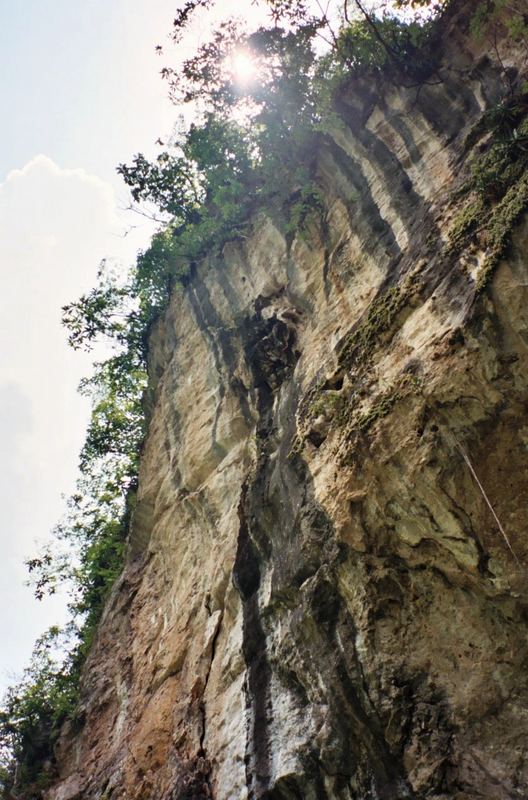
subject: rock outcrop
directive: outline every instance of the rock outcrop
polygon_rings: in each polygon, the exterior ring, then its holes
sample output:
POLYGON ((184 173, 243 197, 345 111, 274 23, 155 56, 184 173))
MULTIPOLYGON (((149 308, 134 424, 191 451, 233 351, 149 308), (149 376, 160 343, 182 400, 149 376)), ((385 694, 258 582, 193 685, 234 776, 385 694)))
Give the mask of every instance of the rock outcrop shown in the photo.
POLYGON ((469 160, 490 145, 481 116, 522 82, 523 53, 504 37, 495 50, 467 34, 467 14, 460 13, 447 28, 441 65, 434 76, 421 85, 384 87, 357 81, 341 94, 332 134, 322 135, 317 155, 317 180, 325 201, 325 217, 312 216, 294 239, 281 234, 280 222, 262 212, 248 237, 225 245, 221 256, 196 265, 151 336, 152 407, 126 567, 111 596, 84 674, 81 724, 63 731, 57 753, 59 779, 46 795, 51 800, 114 800, 373 799, 498 800, 528 797, 528 657, 526 592, 528 471, 528 222, 517 208, 510 247, 490 262, 489 241, 481 232, 460 236, 469 160))

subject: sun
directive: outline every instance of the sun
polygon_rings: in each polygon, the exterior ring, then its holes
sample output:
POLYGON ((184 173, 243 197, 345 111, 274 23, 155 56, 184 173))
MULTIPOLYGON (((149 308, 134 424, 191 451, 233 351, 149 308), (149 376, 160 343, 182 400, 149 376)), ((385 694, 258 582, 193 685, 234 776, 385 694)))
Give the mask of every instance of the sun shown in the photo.
POLYGON ((247 85, 254 81, 257 75, 258 70, 258 66, 255 58, 249 50, 238 49, 231 54, 227 61, 227 67, 232 80, 239 85, 247 85))

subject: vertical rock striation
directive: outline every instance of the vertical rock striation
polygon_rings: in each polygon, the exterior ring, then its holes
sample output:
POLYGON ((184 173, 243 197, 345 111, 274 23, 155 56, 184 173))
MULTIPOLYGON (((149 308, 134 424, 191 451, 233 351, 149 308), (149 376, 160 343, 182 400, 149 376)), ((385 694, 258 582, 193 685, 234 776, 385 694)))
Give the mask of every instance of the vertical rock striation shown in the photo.
POLYGON ((81 724, 64 731, 57 752, 60 777, 47 794, 48 800, 201 800, 288 800, 508 799, 528 796, 527 604, 525 599, 528 423, 528 223, 518 210, 511 248, 496 264, 483 292, 479 280, 489 261, 486 241, 477 235, 455 248, 468 160, 487 145, 479 126, 483 113, 504 97, 507 81, 520 83, 521 55, 509 44, 499 59, 468 36, 463 13, 450 24, 438 76, 418 87, 382 87, 357 81, 341 94, 335 130, 319 139, 317 180, 327 203, 324 219, 312 218, 303 234, 286 240, 272 214, 255 218, 249 238, 226 244, 221 255, 196 266, 151 336, 150 355, 153 401, 126 567, 111 596, 84 673, 81 724))

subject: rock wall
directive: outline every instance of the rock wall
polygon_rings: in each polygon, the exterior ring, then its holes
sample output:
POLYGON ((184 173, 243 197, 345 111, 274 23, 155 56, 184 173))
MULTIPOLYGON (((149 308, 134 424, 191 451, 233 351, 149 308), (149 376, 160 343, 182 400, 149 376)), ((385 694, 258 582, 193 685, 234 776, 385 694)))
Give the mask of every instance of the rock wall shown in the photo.
POLYGON ((523 54, 506 42, 493 52, 467 35, 467 15, 461 13, 447 30, 441 69, 423 85, 385 88, 355 81, 341 97, 333 133, 322 137, 317 155, 318 182, 327 204, 324 218, 313 217, 291 242, 271 215, 255 218, 250 236, 225 245, 222 255, 196 266, 151 337, 150 366, 154 393, 126 568, 112 594, 84 673, 81 723, 64 731, 57 752, 60 776, 48 799, 177 800, 267 798, 277 800, 440 798, 520 798, 528 796, 527 606, 525 593, 528 420, 528 221, 519 220, 508 255, 499 262, 485 292, 477 289, 487 250, 478 240, 456 252, 449 237, 462 201, 456 199, 471 154, 484 146, 474 133, 484 110, 499 102, 516 76, 523 54))

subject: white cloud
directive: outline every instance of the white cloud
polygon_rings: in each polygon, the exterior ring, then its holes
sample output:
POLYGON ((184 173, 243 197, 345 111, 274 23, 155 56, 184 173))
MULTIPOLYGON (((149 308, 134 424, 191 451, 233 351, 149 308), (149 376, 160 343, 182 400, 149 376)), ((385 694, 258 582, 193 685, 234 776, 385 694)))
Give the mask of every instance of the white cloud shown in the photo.
POLYGON ((60 606, 37 606, 29 589, 22 587, 26 577, 22 561, 35 550, 34 540, 46 538, 63 509, 61 494, 71 492, 76 474, 77 457, 83 438, 88 412, 87 404, 75 392, 80 377, 88 372, 90 359, 69 349, 60 322, 60 307, 93 286, 97 267, 103 256, 127 262, 134 258, 138 245, 144 245, 147 231, 123 238, 124 225, 112 186, 80 169, 63 169, 45 156, 39 154, 21 169, 11 171, 0 188, 0 333, 3 353, 0 363, 0 501, 2 505, 0 580, 3 608, 10 607, 10 613, 2 615, 0 623, 0 684, 4 679, 6 670, 21 669, 27 661, 34 637, 54 621, 52 614, 61 614, 60 606))
POLYGON ((55 296, 58 302, 65 302, 70 299, 70 292, 79 289, 79 282, 87 288, 94 271, 93 259, 99 260, 121 231, 122 224, 118 217, 113 189, 106 183, 80 169, 61 169, 47 157, 40 155, 30 161, 23 169, 11 171, 0 188, 0 252, 2 259, 2 271, 29 282, 25 290, 44 292, 49 297, 55 296), (51 284, 50 277, 56 280, 51 284))

